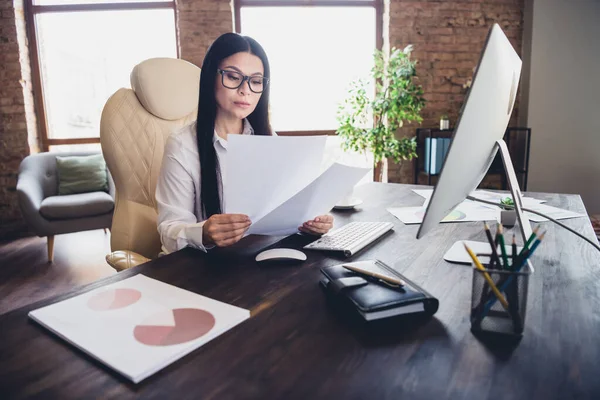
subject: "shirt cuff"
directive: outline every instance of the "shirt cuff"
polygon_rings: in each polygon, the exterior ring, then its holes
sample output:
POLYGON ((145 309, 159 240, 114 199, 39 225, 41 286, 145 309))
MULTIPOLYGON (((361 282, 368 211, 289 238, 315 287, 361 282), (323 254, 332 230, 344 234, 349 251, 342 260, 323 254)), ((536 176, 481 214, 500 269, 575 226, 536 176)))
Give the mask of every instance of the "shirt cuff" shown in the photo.
POLYGON ((206 221, 204 221, 197 223, 188 225, 180 231, 177 237, 177 244, 178 250, 188 246, 199 249, 205 252, 215 247, 215 245, 203 245, 203 227, 206 221))

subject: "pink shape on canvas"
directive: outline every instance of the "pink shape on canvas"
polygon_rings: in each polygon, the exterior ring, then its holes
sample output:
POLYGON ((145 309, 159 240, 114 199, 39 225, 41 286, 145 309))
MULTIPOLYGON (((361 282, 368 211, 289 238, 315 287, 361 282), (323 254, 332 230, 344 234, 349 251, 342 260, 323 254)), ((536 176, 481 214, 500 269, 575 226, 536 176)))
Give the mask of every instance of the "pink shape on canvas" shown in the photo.
POLYGON ((113 310, 123 308, 135 303, 140 299, 142 295, 140 291, 133 289, 123 289, 119 288, 99 293, 90 298, 87 303, 88 307, 95 311, 102 311, 113 310))
MULTIPOLYGON (((211 330, 215 324, 215 317, 209 312, 201 309, 183 308, 166 312, 172 312, 175 325, 170 326, 145 325, 142 323, 134 328, 134 338, 139 342, 146 345, 155 346, 166 346, 179 344, 191 341, 200 338, 211 330)), ((157 314, 148 319, 156 320, 157 314)))

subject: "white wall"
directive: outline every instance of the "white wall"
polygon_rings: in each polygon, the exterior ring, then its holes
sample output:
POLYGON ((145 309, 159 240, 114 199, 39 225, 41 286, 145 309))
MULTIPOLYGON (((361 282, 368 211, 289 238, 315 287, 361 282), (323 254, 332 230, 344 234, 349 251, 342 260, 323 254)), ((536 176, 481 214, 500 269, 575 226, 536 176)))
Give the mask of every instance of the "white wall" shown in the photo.
MULTIPOLYGON (((529 86, 528 103, 525 110, 527 125, 532 128, 532 141, 530 157, 529 191, 536 191, 580 194, 589 213, 600 214, 600 0, 533 0, 533 5, 525 8, 525 23, 531 22, 531 48, 529 77, 525 73, 524 90, 529 86)), ((524 62, 528 63, 528 57, 524 56, 524 62)))

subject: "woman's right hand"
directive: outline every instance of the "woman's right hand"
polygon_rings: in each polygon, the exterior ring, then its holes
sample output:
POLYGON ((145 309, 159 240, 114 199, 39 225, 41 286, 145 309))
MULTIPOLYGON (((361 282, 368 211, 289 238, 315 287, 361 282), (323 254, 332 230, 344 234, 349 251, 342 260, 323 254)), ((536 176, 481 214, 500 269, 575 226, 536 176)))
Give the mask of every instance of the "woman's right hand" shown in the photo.
POLYGON ((224 247, 229 246, 238 242, 250 226, 251 222, 247 215, 239 214, 216 214, 207 219, 203 227, 203 245, 210 245, 214 244, 218 247, 224 247))

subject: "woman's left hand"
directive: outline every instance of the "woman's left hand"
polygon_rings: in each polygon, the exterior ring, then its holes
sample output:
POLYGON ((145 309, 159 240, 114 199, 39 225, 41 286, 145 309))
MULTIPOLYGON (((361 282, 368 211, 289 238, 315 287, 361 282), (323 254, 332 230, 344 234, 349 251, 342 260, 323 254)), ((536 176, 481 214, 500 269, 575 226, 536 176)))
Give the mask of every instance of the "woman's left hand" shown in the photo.
POLYGON ((298 228, 301 232, 310 234, 315 235, 322 235, 326 233, 333 227, 333 223, 334 219, 332 215, 322 215, 317 217, 312 220, 306 222, 298 228))

